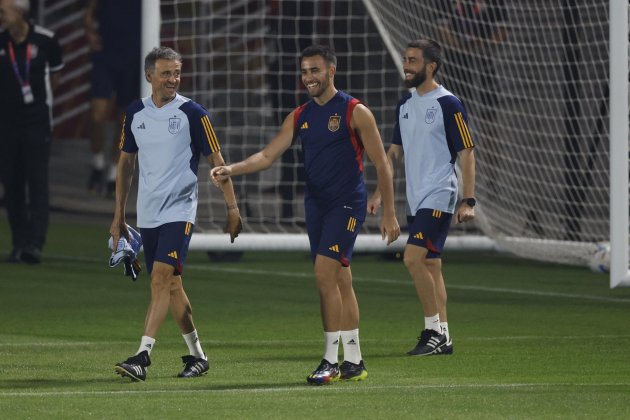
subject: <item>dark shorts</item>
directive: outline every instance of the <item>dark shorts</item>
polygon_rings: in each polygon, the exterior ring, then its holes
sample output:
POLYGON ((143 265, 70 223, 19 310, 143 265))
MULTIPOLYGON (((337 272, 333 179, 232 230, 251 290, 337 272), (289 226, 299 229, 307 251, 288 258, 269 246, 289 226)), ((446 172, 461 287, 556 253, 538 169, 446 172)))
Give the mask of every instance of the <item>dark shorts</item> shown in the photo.
POLYGON ((415 216, 407 216, 409 235, 407 243, 428 249, 427 258, 440 258, 448 233, 453 215, 450 213, 446 213, 439 210, 427 209, 419 209, 415 216))
POLYGON ((353 249, 358 233, 365 219, 366 209, 365 201, 356 202, 330 207, 318 205, 314 199, 305 201, 307 231, 310 244, 311 256, 314 263, 318 254, 332 258, 339 261, 345 267, 349 266, 352 257, 353 249))
POLYGON ((146 265, 148 272, 152 273, 153 263, 157 261, 173 266, 175 275, 182 274, 194 225, 186 222, 171 222, 155 228, 140 228, 140 233, 142 238, 146 265))
POLYGON ((109 60, 103 55, 95 52, 92 56, 91 91, 91 99, 110 99, 116 96, 116 103, 120 108, 125 109, 129 104, 140 96, 140 76, 139 63, 135 65, 126 62, 122 60, 109 60))

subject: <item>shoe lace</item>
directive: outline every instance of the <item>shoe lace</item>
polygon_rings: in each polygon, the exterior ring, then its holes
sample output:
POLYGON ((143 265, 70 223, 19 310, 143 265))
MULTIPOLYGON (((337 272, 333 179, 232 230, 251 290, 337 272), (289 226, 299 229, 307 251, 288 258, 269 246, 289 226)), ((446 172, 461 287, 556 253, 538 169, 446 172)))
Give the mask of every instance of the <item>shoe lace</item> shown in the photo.
POLYGON ((194 368, 198 371, 200 372, 204 369, 203 368, 202 362, 198 359, 191 355, 186 355, 188 356, 182 356, 182 361, 184 364, 184 369, 186 370, 190 370, 194 368))
POLYGON ((321 363, 315 371, 314 373, 321 373, 335 369, 336 365, 329 363, 326 359, 322 359, 321 363))
POLYGON ((150 359, 145 355, 141 353, 130 357, 127 359, 125 363, 130 364, 141 365, 139 366, 147 367, 151 364, 150 359))

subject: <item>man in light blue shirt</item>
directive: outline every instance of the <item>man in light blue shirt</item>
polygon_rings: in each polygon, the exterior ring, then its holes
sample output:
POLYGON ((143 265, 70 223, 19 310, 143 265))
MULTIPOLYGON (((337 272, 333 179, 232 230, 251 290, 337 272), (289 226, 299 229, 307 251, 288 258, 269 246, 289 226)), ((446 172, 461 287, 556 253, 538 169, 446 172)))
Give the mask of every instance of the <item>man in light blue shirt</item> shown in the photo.
MULTIPOLYGON (((211 166, 225 165, 218 142, 207 111, 200 105, 176 93, 180 83, 182 62, 181 55, 170 48, 160 47, 152 50, 145 59, 145 75, 152 88, 151 96, 131 103, 127 109, 119 146, 121 151, 116 182, 116 201, 114 217, 110 230, 115 245, 122 235, 129 239, 125 216, 125 208, 135 165, 136 153, 139 161, 139 183, 137 205, 137 221, 142 238, 147 269, 151 276, 151 300, 139 349, 135 355, 116 365, 116 372, 135 381, 145 381, 156 336, 170 308, 191 354, 182 357, 184 368, 178 377, 194 377, 207 373, 209 365, 193 323, 191 305, 183 288, 181 276, 195 220, 197 204, 197 174, 200 155, 205 156, 211 166)), ((229 179, 218 185, 223 192, 227 208, 227 231, 233 241, 241 230, 242 224, 232 184, 229 179)))
MULTIPOLYGON (((424 329, 415 348, 409 351, 409 355, 453 354, 453 347, 448 328, 446 309, 447 296, 442 271, 441 254, 454 213, 458 223, 474 219, 474 205, 475 161, 473 151, 474 144, 468 126, 466 112, 460 100, 435 81, 435 76, 441 65, 442 49, 434 40, 422 39, 408 43, 403 59, 406 86, 413 90, 402 98, 398 104, 396 112, 397 119, 392 141, 387 154, 390 160, 400 160, 404 155, 409 236, 404 256, 404 262, 413 280, 424 314, 424 329), (460 163, 463 186, 463 201, 457 203, 458 187, 455 165, 457 159, 460 163)), ((378 190, 368 203, 368 212, 375 213, 380 205, 380 194, 378 190)))

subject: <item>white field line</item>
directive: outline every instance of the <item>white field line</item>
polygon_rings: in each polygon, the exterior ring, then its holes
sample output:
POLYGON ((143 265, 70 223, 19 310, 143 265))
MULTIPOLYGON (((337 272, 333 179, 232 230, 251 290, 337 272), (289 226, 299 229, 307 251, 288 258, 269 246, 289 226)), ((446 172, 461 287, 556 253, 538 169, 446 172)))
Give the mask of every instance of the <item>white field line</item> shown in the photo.
MULTIPOLYGON (((630 303, 630 298, 622 298, 579 294, 543 291, 537 290, 489 287, 476 285, 458 285, 447 282, 447 289, 479 291, 493 293, 506 293, 535 296, 548 297, 555 297, 569 299, 587 300, 616 303, 630 303)), ((185 269, 189 270, 232 273, 236 273, 250 275, 257 275, 287 277, 296 278, 312 278, 313 274, 310 271, 306 272, 293 272, 273 270, 249 269, 199 265, 191 264, 187 264, 185 269)), ((353 280, 357 282, 363 282, 387 284, 407 285, 411 285, 411 280, 402 280, 379 278, 374 278, 362 276, 353 276, 353 280)), ((57 260, 89 262, 99 262, 105 264, 105 260, 81 257, 71 258, 64 256, 50 256, 57 260)), ((49 264, 54 264, 54 261, 50 261, 49 264)))
MULTIPOLYGON (((571 299, 582 299, 609 302, 630 303, 630 298, 622 298, 554 292, 532 290, 490 287, 471 285, 456 285, 447 283, 447 289, 471 290, 498 293, 506 293, 550 297, 557 297, 571 299)), ((255 275, 275 276, 292 277, 313 277, 312 273, 279 271, 267 270, 230 268, 211 266, 190 265, 185 267, 189 269, 203 271, 209 271, 244 274, 255 275)), ((388 284, 411 285, 411 280, 406 281, 402 280, 378 278, 373 278, 361 276, 353 276, 353 281, 388 284)))
POLYGON ((314 387, 306 385, 298 386, 249 388, 245 389, 239 387, 224 389, 159 389, 147 390, 93 391, 18 391, 0 392, 0 396, 5 398, 18 397, 96 396, 129 395, 190 394, 255 394, 300 392, 305 393, 319 392, 368 393, 373 391, 396 390, 449 389, 506 389, 529 388, 556 388, 561 386, 570 387, 595 388, 606 387, 625 387, 630 386, 630 382, 612 382, 610 383, 506 383, 484 384, 421 384, 399 385, 373 385, 349 387, 342 386, 338 387, 334 386, 314 387))
MULTIPOLYGON (((109 346, 116 345, 125 345, 136 344, 136 340, 122 341, 44 341, 16 342, 0 342, 0 348, 15 347, 69 347, 98 346, 102 347, 105 344, 109 346)), ((208 340, 204 339, 203 343, 208 346, 223 347, 255 345, 277 346, 298 345, 305 345, 320 344, 321 340, 317 339, 308 340, 292 340, 288 339, 270 340, 233 340, 229 341, 217 340, 208 340)), ((476 337, 458 338, 458 342, 469 342, 490 341, 494 342, 505 341, 516 341, 527 340, 531 341, 548 339, 550 337, 544 336, 508 336, 476 337)), ((554 336, 554 340, 609 340, 630 338, 630 334, 624 334, 620 335, 598 335, 576 336, 554 336)), ((373 338, 361 338, 361 342, 366 343, 382 343, 384 339, 391 343, 408 343, 409 339, 373 338)), ((4 339, 0 335, 0 340, 4 339)))

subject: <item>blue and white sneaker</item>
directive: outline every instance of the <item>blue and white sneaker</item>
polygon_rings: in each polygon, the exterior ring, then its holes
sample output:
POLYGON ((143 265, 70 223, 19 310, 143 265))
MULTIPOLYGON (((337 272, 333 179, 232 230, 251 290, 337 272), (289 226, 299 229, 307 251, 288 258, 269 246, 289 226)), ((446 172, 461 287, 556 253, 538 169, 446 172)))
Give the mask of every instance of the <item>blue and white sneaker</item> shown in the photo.
POLYGON ((415 356, 423 356, 437 354, 441 348, 447 344, 447 339, 445 334, 441 334, 432 329, 424 329, 418 339, 418 343, 415 348, 407 352, 408 355, 415 356))
POLYGON ((149 355, 147 351, 144 351, 136 355, 130 357, 124 362, 116 364, 115 368, 115 372, 123 377, 128 377, 134 382, 146 380, 147 369, 151 364, 149 355))
POLYGON ((182 378, 187 378, 198 377, 203 375, 207 373, 209 369, 209 363, 206 359, 200 358, 196 358, 191 355, 182 356, 182 361, 184 364, 184 370, 176 376, 182 378))
POLYGON ((436 355, 452 355, 453 353, 453 347, 452 340, 453 339, 449 338, 444 346, 440 347, 437 351, 436 355))

